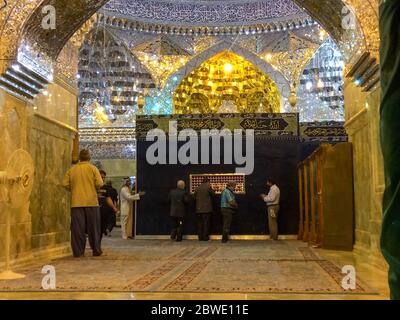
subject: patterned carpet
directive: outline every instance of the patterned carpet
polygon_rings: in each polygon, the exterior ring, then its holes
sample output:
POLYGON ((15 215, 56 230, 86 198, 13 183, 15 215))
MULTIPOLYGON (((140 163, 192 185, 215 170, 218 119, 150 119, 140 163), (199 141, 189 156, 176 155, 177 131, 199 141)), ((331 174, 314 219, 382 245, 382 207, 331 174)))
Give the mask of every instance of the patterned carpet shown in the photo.
MULTIPOLYGON (((105 256, 96 258, 90 256, 91 252, 88 250, 84 259, 66 258, 46 263, 55 267, 57 291, 73 291, 158 292, 229 293, 323 293, 346 294, 369 294, 373 293, 370 289, 359 281, 356 290, 346 291, 341 287, 343 276, 340 268, 329 261, 323 259, 304 243, 295 241, 281 241, 277 242, 263 241, 234 241, 224 244, 217 242, 202 243, 194 241, 185 241, 181 243, 167 241, 143 240, 122 241, 116 238, 104 240, 105 256)), ((0 281, 0 291, 40 291, 43 275, 41 271, 44 263, 24 268, 16 271, 27 275, 25 279, 13 281, 0 281)))

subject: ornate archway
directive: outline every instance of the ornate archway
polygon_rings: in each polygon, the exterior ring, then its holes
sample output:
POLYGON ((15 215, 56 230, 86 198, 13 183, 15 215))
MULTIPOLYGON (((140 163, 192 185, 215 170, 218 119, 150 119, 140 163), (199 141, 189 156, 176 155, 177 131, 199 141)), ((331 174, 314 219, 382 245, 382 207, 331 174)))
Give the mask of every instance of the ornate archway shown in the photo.
POLYGON ((254 65, 242 57, 229 51, 223 51, 205 61, 199 66, 186 75, 181 82, 176 88, 173 99, 174 113, 191 113, 195 110, 201 113, 213 113, 218 112, 222 113, 239 112, 241 113, 250 112, 254 113, 259 112, 280 112, 280 95, 277 86, 270 77, 254 65), (225 107, 228 103, 230 107, 225 107))
POLYGON ((267 62, 258 57, 257 55, 245 49, 234 43, 226 41, 222 41, 204 51, 190 60, 187 64, 176 71, 169 79, 164 87, 173 92, 176 90, 182 80, 189 76, 194 70, 200 67, 203 63, 224 51, 228 51, 246 60, 271 78, 280 93, 280 97, 281 111, 287 105, 290 94, 290 84, 279 71, 274 68, 267 62))
MULTIPOLYGON (((59 0, 55 1, 47 0, 22 0, 10 0, 0 13, 0 35, 2 39, 2 46, 0 50, 0 59, 4 61, 0 72, 4 72, 11 63, 16 60, 18 47, 25 43, 39 43, 38 52, 54 61, 67 42, 94 13, 110 0, 102 0, 98 1, 92 0, 74 2, 76 1, 59 0), (49 5, 53 5, 57 12, 57 28, 53 30, 46 30, 41 27, 44 9, 49 5)), ((379 0, 364 1, 356 0, 292 0, 304 9, 325 28, 328 33, 340 44, 346 31, 343 27, 343 19, 345 14, 343 10, 347 4, 353 7, 365 36, 366 50, 378 56, 379 36, 377 16, 379 0)))

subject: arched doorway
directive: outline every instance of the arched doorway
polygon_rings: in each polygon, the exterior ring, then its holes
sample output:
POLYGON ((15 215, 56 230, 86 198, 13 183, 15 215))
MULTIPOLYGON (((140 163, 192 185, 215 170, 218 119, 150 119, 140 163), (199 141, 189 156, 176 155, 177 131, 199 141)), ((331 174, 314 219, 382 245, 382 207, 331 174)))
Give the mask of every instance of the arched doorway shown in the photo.
POLYGON ((269 112, 271 113, 280 111, 280 98, 278 89, 276 85, 269 76, 241 57, 228 51, 223 51, 203 63, 186 76, 176 88, 174 95, 174 113, 213 113, 217 112, 222 113, 240 112, 241 113, 269 112), (227 107, 228 103, 231 107, 227 107))

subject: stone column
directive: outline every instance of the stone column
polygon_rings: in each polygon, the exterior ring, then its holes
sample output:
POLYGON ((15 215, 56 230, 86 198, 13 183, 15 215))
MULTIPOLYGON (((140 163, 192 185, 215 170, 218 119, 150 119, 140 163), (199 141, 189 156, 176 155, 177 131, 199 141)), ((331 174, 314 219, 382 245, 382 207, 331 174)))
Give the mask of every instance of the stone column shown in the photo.
POLYGON ((386 187, 383 202, 383 211, 384 215, 382 228, 381 243, 382 252, 389 264, 389 282, 392 299, 400 300, 400 161, 400 45, 400 25, 398 19, 400 15, 400 1, 396 0, 382 0, 380 7, 381 63, 381 84, 382 90, 381 113, 381 142, 384 159, 386 187))

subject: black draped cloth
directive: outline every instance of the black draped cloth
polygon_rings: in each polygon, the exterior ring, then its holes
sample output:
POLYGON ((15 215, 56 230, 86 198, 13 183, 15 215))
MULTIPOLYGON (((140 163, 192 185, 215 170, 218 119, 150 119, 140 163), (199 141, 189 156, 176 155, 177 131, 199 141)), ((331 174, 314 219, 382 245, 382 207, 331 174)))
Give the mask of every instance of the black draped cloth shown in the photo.
POLYGON ((400 300, 400 0, 387 0, 380 3, 381 65, 381 85, 382 91, 381 114, 381 142, 384 159, 386 188, 384 193, 383 208, 384 215, 382 228, 381 243, 382 252, 389 264, 389 282, 392 299, 400 300))

